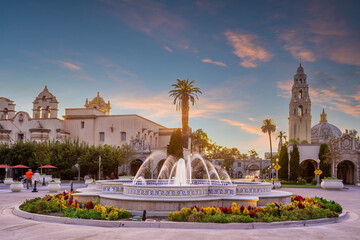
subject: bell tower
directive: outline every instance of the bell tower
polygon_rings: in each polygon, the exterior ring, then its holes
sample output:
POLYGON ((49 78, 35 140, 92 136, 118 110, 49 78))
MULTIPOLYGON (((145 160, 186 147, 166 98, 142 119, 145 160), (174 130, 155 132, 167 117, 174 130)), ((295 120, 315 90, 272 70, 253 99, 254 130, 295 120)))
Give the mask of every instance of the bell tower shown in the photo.
POLYGON ((304 72, 303 68, 300 63, 300 66, 298 67, 296 75, 294 75, 294 83, 292 87, 292 94, 289 106, 289 139, 299 139, 299 143, 305 140, 309 143, 311 143, 311 100, 309 94, 309 88, 306 80, 307 76, 304 72))

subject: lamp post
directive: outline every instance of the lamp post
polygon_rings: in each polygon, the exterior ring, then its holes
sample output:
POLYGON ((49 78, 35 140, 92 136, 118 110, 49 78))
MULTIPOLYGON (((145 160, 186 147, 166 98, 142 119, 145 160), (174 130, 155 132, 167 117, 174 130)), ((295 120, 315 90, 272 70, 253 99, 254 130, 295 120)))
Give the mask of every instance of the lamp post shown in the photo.
MULTIPOLYGON (((278 170, 276 168, 276 180, 278 180, 278 170)), ((278 164, 279 160, 277 157, 276 162, 276 166, 278 164)))
POLYGON ((80 183, 80 166, 77 162, 75 165, 75 168, 79 169, 78 170, 78 180, 80 183))
MULTIPOLYGON (((320 185, 320 181, 319 183, 320 178, 320 174, 316 174, 317 176, 317 185, 315 186, 319 187, 320 185)), ((317 164, 317 169, 321 168, 320 167, 320 159, 318 159, 316 160, 317 164)))
POLYGON ((275 165, 273 162, 271 166, 272 178, 274 178, 274 174, 275 172, 274 165, 275 165))
POLYGON ((101 156, 99 156, 99 180, 101 180, 101 156))

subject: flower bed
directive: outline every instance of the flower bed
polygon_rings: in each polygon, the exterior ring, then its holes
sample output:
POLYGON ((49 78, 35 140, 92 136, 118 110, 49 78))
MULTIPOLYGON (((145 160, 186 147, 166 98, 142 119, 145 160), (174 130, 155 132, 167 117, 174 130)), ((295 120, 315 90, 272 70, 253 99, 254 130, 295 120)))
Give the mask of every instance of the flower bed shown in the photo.
POLYGON ((286 205, 275 203, 269 204, 265 207, 259 208, 248 206, 250 207, 238 206, 234 202, 231 207, 220 207, 218 208, 213 206, 205 208, 200 208, 195 206, 191 208, 183 208, 179 213, 178 211, 169 213, 169 220, 174 221, 203 222, 225 223, 238 222, 264 222, 287 221, 309 220, 310 219, 329 218, 338 217, 342 210, 341 206, 333 201, 328 201, 325 199, 316 197, 312 198, 306 198, 299 196, 292 196, 292 203, 286 205))
POLYGON ((61 213, 61 217, 79 218, 84 219, 107 220, 116 220, 131 217, 131 213, 124 209, 119 209, 112 206, 102 206, 96 201, 88 201, 84 203, 79 203, 77 200, 73 201, 73 197, 69 193, 65 191, 56 195, 47 195, 43 198, 38 197, 30 200, 26 200, 23 204, 20 205, 20 209, 27 212, 42 214, 53 213, 61 213))

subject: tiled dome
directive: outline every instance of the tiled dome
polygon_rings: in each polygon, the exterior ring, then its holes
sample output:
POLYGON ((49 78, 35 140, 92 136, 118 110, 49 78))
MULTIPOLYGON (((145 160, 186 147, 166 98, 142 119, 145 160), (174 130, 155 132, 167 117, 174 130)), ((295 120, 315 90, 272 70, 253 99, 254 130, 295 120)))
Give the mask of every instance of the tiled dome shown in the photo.
POLYGON ((320 122, 311 128, 311 134, 312 142, 326 142, 331 139, 330 138, 334 137, 338 137, 342 135, 342 133, 339 128, 327 122, 327 116, 323 109, 323 111, 320 117, 320 122))

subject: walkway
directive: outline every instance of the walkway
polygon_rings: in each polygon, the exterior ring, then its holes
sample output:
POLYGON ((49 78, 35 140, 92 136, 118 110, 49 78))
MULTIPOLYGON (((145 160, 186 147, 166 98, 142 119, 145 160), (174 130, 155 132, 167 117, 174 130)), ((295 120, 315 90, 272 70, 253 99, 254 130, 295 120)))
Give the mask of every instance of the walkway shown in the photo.
MULTIPOLYGON (((62 239, 84 239, 88 240, 95 239, 139 239, 143 240, 148 239, 164 240, 187 239, 197 239, 195 240, 210 239, 224 240, 231 239, 327 239, 339 239, 343 240, 348 239, 360 239, 360 187, 351 186, 349 189, 340 191, 326 191, 319 189, 310 189, 288 188, 283 190, 310 197, 316 196, 320 196, 337 201, 346 209, 351 209, 350 218, 344 222, 336 224, 323 225, 311 227, 290 228, 276 229, 250 230, 194 230, 172 229, 136 229, 106 228, 83 226, 68 225, 52 223, 38 222, 24 219, 14 216, 11 212, 13 207, 22 203, 24 199, 31 198, 38 196, 43 196, 47 193, 43 187, 38 193, 32 193, 31 190, 26 190, 19 193, 10 193, 3 184, 0 187, 0 239, 34 239, 39 240, 44 239, 49 240, 62 239)), ((61 186, 69 189, 68 183, 67 186, 61 186)))

